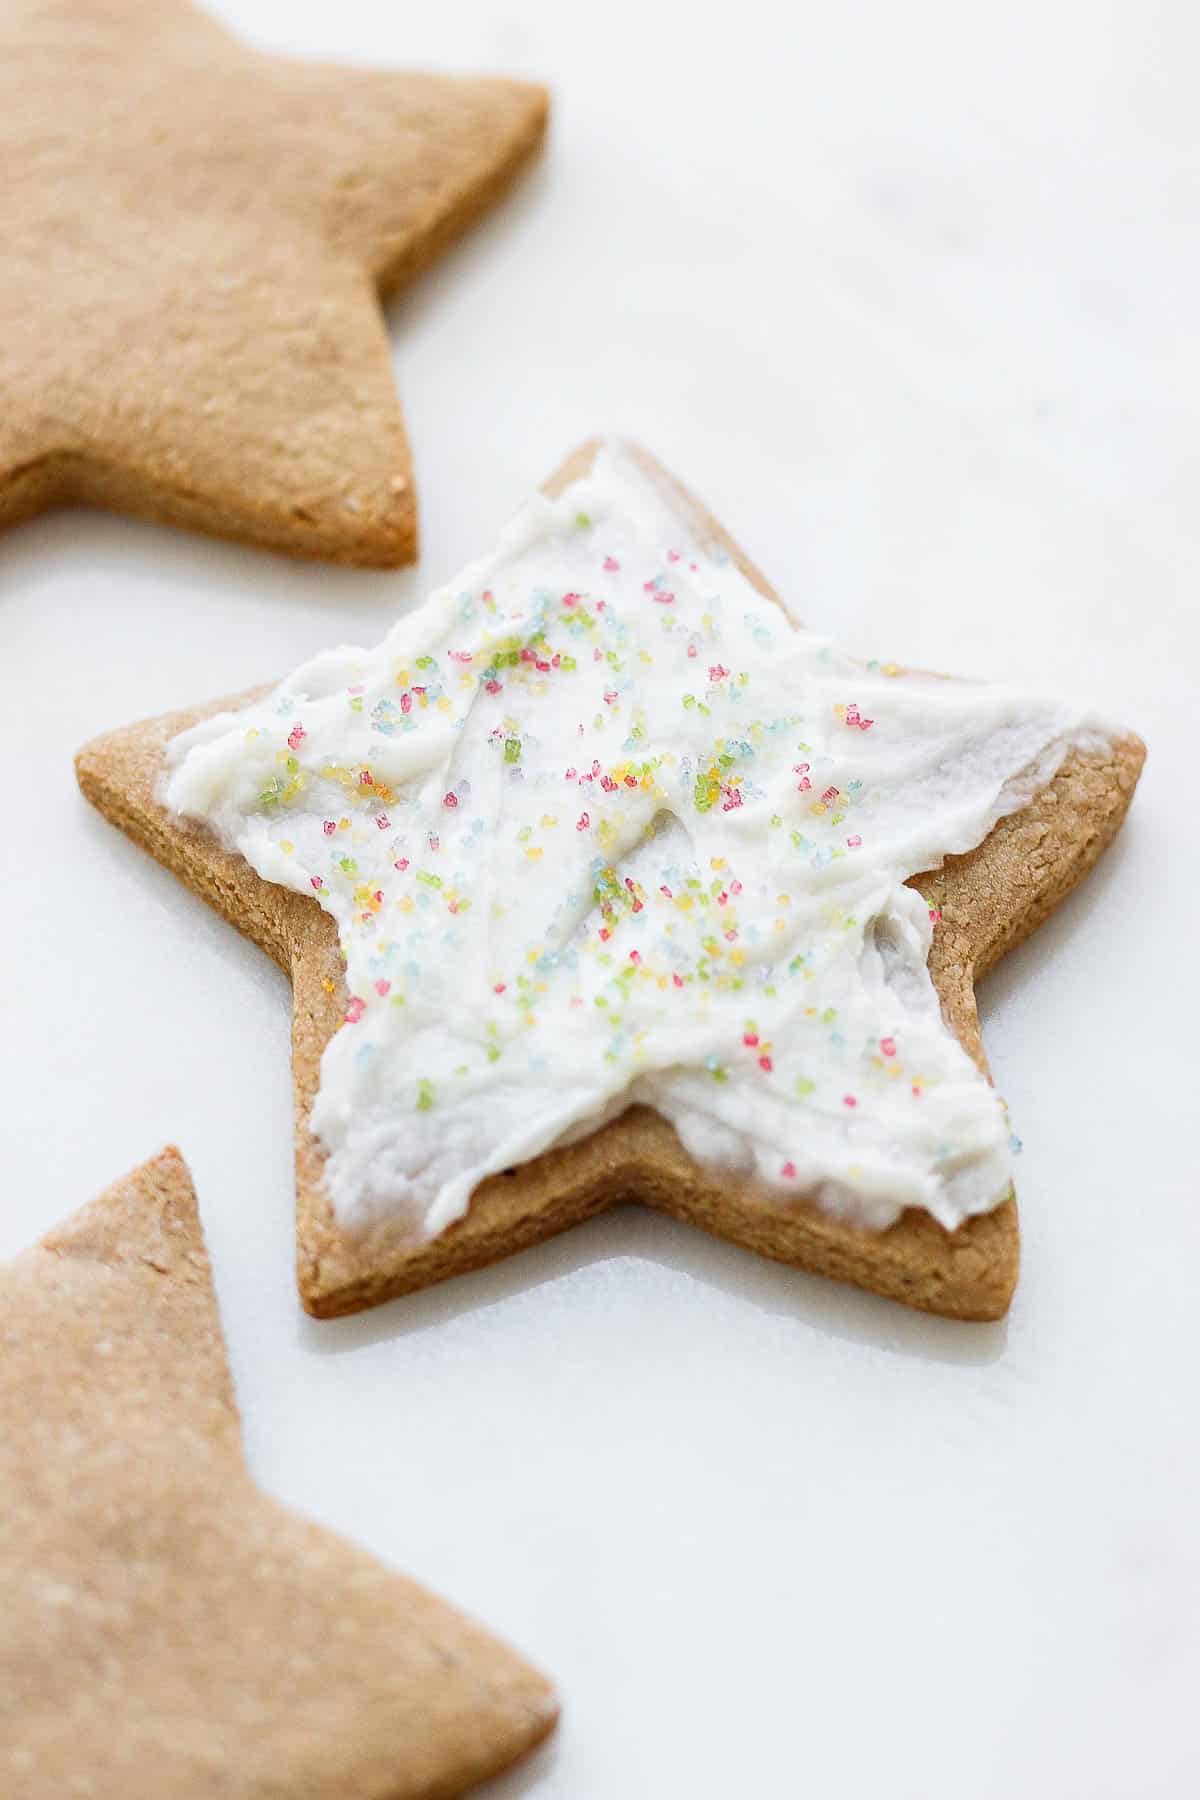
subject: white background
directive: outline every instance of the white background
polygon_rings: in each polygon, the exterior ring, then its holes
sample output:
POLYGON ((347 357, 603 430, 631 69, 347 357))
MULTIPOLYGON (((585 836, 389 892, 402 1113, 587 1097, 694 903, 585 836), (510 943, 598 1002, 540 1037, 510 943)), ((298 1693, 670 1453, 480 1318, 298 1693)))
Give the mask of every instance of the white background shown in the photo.
POLYGON ((391 310, 395 366, 417 455, 422 565, 394 576, 320 568, 93 514, 48 517, 0 542, 0 754, 3 758, 4 1086, 0 1251, 12 1251, 172 1138, 195 1172, 255 1474, 273 1491, 363 1541, 510 1636, 559 1680, 566 1712, 556 1743, 493 1792, 549 1800, 808 1795, 825 1800, 1176 1800, 1200 1788, 1200 1514, 1197 1383, 1195 679, 1200 644, 1197 318, 1200 308, 1197 15, 1189 0, 937 0, 719 9, 634 3, 419 6, 230 0, 220 9, 263 45, 372 61, 535 74, 554 85, 557 109, 549 158, 510 203, 391 310), (982 991, 988 1051, 1020 1132, 1024 1275, 1008 1324, 977 1328, 924 1318, 766 1263, 651 1215, 623 1210, 491 1271, 338 1324, 306 1321, 293 1296, 288 986, 272 965, 83 805, 72 784, 72 751, 97 731, 279 674, 331 640, 378 637, 394 614, 488 543, 507 514, 577 440, 606 427, 639 436, 708 501, 808 621, 866 655, 1071 689, 1144 733, 1151 758, 1126 831, 1097 874, 982 991))

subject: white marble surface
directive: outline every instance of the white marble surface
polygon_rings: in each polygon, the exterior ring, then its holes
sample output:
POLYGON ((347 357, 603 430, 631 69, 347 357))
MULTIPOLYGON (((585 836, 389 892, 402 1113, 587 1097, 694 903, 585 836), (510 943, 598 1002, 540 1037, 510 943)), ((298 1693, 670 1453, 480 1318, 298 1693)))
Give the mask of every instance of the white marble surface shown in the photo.
POLYGON ((801 8, 787 38, 768 0, 746 0, 712 27, 665 4, 414 7, 227 0, 221 10, 264 44, 371 60, 538 73, 556 87, 552 154, 516 199, 391 310, 396 368, 417 452, 425 554, 416 572, 334 572, 81 512, 39 521, 0 542, 0 740, 4 777, 2 1251, 11 1251, 171 1138, 197 1176, 254 1471, 270 1489, 369 1544, 511 1636, 559 1679, 567 1708, 556 1744, 493 1792, 553 1800, 813 1794, 824 1800, 1176 1800, 1200 1786, 1193 1708, 1200 1673, 1195 1146, 1195 672, 1199 650, 1197 13, 1183 0, 1022 0, 989 10, 938 0, 801 8), (264 959, 87 809, 73 789, 71 752, 98 730, 271 676, 335 638, 365 638, 477 548, 572 443, 602 427, 640 436, 706 498, 811 622, 860 650, 915 664, 1063 684, 1142 731, 1152 755, 1128 828, 1100 872, 983 990, 986 1042, 1022 1138, 1023 1282, 1006 1326, 934 1322, 763 1263, 650 1215, 623 1211, 487 1273, 343 1323, 311 1324, 293 1299, 286 983, 264 959))

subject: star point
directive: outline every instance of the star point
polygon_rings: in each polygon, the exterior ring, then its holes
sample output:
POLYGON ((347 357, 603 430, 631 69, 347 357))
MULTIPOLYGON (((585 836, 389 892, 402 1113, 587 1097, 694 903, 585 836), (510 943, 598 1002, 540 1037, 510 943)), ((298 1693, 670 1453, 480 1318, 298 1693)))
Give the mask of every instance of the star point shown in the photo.
POLYGON ((0 21, 0 143, 4 280, 0 285, 0 526, 73 499, 311 556, 390 566, 416 555, 416 512, 412 470, 379 299, 409 281, 492 203, 541 144, 548 104, 544 90, 522 82, 332 68, 253 53, 185 0, 23 0, 0 21))
POLYGON ((552 1728, 556 1707, 547 1683, 521 1659, 435 1597, 259 1491, 244 1466, 237 1413, 191 1182, 178 1152, 170 1149, 131 1174, 0 1272, 0 1498, 5 1524, 0 1560, 6 1602, 0 1621, 0 1789, 35 1800, 84 1791, 98 1800, 141 1794, 150 1767, 155 1793, 278 1796, 371 1792, 394 1800, 461 1791, 520 1757, 552 1728))

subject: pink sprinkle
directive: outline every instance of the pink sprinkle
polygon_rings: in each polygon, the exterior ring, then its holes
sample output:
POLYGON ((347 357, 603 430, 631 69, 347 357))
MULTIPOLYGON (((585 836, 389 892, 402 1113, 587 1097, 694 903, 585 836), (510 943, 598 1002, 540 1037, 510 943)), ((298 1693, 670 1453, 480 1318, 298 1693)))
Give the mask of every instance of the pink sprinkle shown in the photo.
POLYGON ((666 884, 660 886, 660 892, 668 899, 673 899, 672 891, 666 884))
POLYGON ((606 927, 601 927, 598 934, 602 941, 608 941, 611 936, 611 931, 606 927))
POLYGON ((682 988, 684 985, 684 979, 676 972, 673 976, 674 985, 678 988, 682 988))
POLYGON ((753 1047, 757 1046, 760 1040, 758 1034, 753 1032, 746 1032, 743 1037, 743 1044, 748 1047, 753 1047))
POLYGON ((669 605, 674 603, 675 599, 675 595, 671 592, 655 591, 653 597, 656 603, 663 605, 669 605))
POLYGON ((400 702, 402 713, 407 714, 411 711, 412 705, 412 698, 411 693, 406 690, 402 693, 400 702))
POLYGON ((493 677, 485 682, 485 691, 493 695, 502 691, 502 684, 493 677))
POLYGON ((389 993, 391 986, 390 980, 383 978, 379 978, 375 983, 375 988, 377 993, 380 997, 384 997, 389 993))
POLYGON ((466 650, 452 651, 448 653, 452 659, 464 664, 469 663, 473 660, 473 652, 466 650))
POLYGON ((364 768, 360 773, 359 780, 360 785, 366 786, 370 786, 374 785, 372 776, 369 770, 364 768))
POLYGON ((644 903, 639 899, 635 898, 631 910, 635 915, 644 910, 644 903))
POLYGON ((498 995, 506 991, 506 983, 498 983, 494 985, 494 992, 498 995))
POLYGON ((606 774, 601 776, 601 786, 604 791, 609 792, 613 792, 617 790, 617 783, 610 775, 606 774))
POLYGON ((561 603, 564 607, 571 608, 578 604, 580 597, 578 593, 574 592, 570 592, 563 595, 561 603))
POLYGON ((730 789, 722 810, 726 812, 740 808, 743 803, 741 792, 737 789, 730 789))
POLYGON ((797 1173, 795 1163, 789 1159, 781 1167, 781 1176, 786 1179, 794 1179, 797 1173))
POLYGON ((880 1047, 883 1054, 887 1057, 893 1058, 897 1055, 895 1040, 891 1036, 880 1039, 880 1047))
POLYGON ((831 785, 823 793, 821 797, 823 803, 828 804, 834 799, 838 797, 839 791, 836 787, 831 785))
POLYGON ((580 816, 576 824, 577 831, 587 831, 590 827, 590 814, 585 810, 580 816))
POLYGON ((366 1003, 364 999, 357 997, 352 997, 349 1001, 345 1015, 345 1022, 353 1024, 359 1022, 366 1009, 366 1003))
POLYGON ((698 653, 698 647, 694 644, 690 644, 688 647, 687 654, 690 659, 695 659, 698 653))
POLYGON ((606 690, 603 697, 606 704, 612 705, 618 700, 618 693, 614 690, 606 690))
POLYGON ((740 895, 743 890, 741 881, 735 879, 731 884, 731 890, 734 895, 740 895))
POLYGON ((293 727, 287 739, 288 745, 296 751, 307 734, 298 721, 293 727))
POLYGON ((847 838, 846 843, 849 848, 854 849, 861 847, 862 841, 861 835, 855 834, 847 838))
POLYGON ((395 861, 394 866, 398 871, 403 872, 407 870, 409 866, 409 859, 402 857, 395 861))
POLYGON ((456 809, 459 803, 457 794, 450 790, 443 797, 443 806, 449 809, 456 809))
POLYGON ((864 731, 868 730, 872 727, 874 723, 873 719, 867 718, 861 718, 856 721, 858 728, 864 731))
POLYGON ((336 821, 332 820, 325 820, 323 823, 323 831, 326 836, 330 836, 334 835, 337 829, 336 821))
POLYGON ((382 831, 390 828, 390 819, 386 813, 376 814, 375 821, 378 829, 382 831))
POLYGON ((542 673, 550 672, 551 664, 548 660, 536 659, 535 665, 537 670, 542 673))
POLYGON ((843 1102, 847 1107, 852 1108, 856 1107, 857 1103, 856 1097, 852 1095, 847 1095, 843 1097, 843 1102))
POLYGON ((629 960, 636 965, 640 965, 642 959, 639 951, 632 949, 629 953, 629 960))
POLYGON ((319 876, 314 876, 310 878, 312 888, 318 891, 323 888, 323 879, 319 876))
POLYGON ((596 601, 596 610, 600 612, 604 611, 607 603, 602 599, 596 601))
POLYGON ((940 922, 942 918, 942 912, 940 908, 929 908, 929 916, 930 920, 935 923, 940 922))
POLYGON ((913 1097, 921 1097, 922 1091, 921 1087, 918 1084, 914 1084, 911 1090, 913 1097))
POLYGON ((716 683, 724 679, 728 676, 729 672, 724 666, 718 663, 717 665, 710 666, 708 673, 711 681, 716 683))
POLYGON ((577 772, 573 765, 566 769, 564 778, 568 780, 578 780, 577 772))
POLYGON ((678 562, 680 559, 680 553, 675 550, 668 550, 667 555, 667 560, 673 562, 678 562))
POLYGON ((347 692, 352 695, 361 695, 364 691, 364 687, 361 684, 348 687, 347 692))
POLYGON ((602 652, 599 647, 595 647, 593 651, 593 661, 598 663, 602 658, 602 652))
POLYGON ((636 776, 629 774, 624 779, 625 786, 631 788, 637 788, 638 784, 638 780, 636 776))
POLYGON ((615 572, 619 570, 621 565, 613 556, 608 555, 604 558, 603 567, 606 572, 615 572))
POLYGON ((764 1055, 758 1059, 759 1061, 759 1067, 765 1072, 772 1072, 773 1068, 773 1063, 772 1058, 768 1055, 764 1055))

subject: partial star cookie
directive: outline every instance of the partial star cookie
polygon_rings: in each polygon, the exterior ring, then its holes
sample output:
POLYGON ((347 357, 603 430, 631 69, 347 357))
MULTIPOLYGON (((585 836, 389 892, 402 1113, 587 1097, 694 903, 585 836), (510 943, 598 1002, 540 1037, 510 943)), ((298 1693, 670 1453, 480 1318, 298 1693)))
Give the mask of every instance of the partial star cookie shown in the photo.
POLYGON ((417 526, 411 463, 379 300, 406 283, 493 203, 542 143, 548 104, 544 90, 521 82, 356 70, 265 56, 240 43, 187 0, 0 0, 0 527, 62 502, 81 501, 307 556, 392 567, 416 556, 417 526))
MULTIPOLYGON (((240 855, 225 852, 209 831, 166 812, 159 798, 169 740, 193 722, 253 698, 245 695, 134 726, 93 742, 77 759, 81 787, 102 811, 275 957, 294 982, 293 1060, 297 1117, 298 1277, 303 1304, 318 1316, 355 1310, 508 1255, 620 1200, 640 1200, 769 1256, 864 1287, 923 1309, 962 1318, 997 1318, 1009 1306, 1018 1264, 1017 1218, 1012 1196, 948 1231, 925 1210, 912 1205, 885 1231, 863 1231, 799 1195, 734 1177, 692 1160, 667 1122, 646 1107, 634 1107, 581 1140, 555 1148, 476 1188, 465 1215, 428 1240, 415 1241, 393 1218, 352 1233, 341 1224, 323 1180, 326 1152, 309 1127, 323 1052, 345 1020, 361 1013, 344 984, 335 923, 313 900, 258 877, 240 855)), ((1104 850, 1126 811, 1145 753, 1136 737, 1070 750, 1053 776, 1020 810, 1000 819, 978 847, 911 881, 936 917, 928 966, 947 1024, 976 1066, 985 1069, 974 1000, 974 980, 1040 923, 1104 850)), ((780 602, 715 521, 647 456, 638 462, 693 542, 730 556, 760 594, 780 602)), ((552 477, 545 491, 561 494, 594 465, 596 446, 585 446, 552 477)))
POLYGON ((415 1800, 459 1793, 520 1757, 550 1731, 557 1711, 550 1687, 523 1660, 415 1584, 263 1494, 248 1476, 211 1279, 188 1169, 171 1148, 131 1174, 0 1271, 0 1581, 0 1791, 16 1800, 226 1797, 235 1800, 415 1800))

